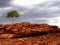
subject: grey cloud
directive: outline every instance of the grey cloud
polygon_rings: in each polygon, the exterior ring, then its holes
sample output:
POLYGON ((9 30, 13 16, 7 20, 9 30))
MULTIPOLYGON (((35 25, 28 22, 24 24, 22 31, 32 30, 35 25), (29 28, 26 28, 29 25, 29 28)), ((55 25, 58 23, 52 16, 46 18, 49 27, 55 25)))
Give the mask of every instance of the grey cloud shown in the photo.
POLYGON ((55 17, 60 15, 57 14, 60 14, 60 8, 56 5, 60 5, 60 3, 57 3, 60 1, 46 1, 48 2, 44 2, 40 4, 36 5, 35 6, 35 7, 24 14, 26 16, 29 18, 37 18, 35 17, 39 18, 40 16, 40 18, 44 17, 48 18, 51 17, 49 18, 55 17), (53 8, 54 9, 51 8, 52 6, 53 8), (58 9, 55 8, 56 6, 57 8, 58 9))
POLYGON ((60 6, 60 0, 56 0, 52 1, 46 1, 37 5, 34 6, 40 7, 44 7, 45 8, 46 7, 47 9, 47 7, 58 6, 56 7, 60 6))
POLYGON ((5 7, 7 7, 11 5, 11 1, 13 0, 0 0, 0 8, 5 7))
POLYGON ((60 1, 55 1, 49 6, 55 6, 60 7, 60 1))

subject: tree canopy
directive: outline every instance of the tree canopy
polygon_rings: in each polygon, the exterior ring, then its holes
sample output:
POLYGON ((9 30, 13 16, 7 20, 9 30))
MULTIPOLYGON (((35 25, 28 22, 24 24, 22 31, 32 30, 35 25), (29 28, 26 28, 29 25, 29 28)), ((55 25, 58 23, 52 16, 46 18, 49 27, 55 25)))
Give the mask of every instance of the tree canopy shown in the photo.
POLYGON ((14 17, 18 18, 20 16, 16 10, 10 10, 12 11, 8 12, 6 17, 8 18, 12 18, 12 22, 14 22, 14 17))
POLYGON ((16 18, 20 16, 16 10, 11 10, 11 11, 7 13, 7 18, 12 18, 16 17, 16 18))

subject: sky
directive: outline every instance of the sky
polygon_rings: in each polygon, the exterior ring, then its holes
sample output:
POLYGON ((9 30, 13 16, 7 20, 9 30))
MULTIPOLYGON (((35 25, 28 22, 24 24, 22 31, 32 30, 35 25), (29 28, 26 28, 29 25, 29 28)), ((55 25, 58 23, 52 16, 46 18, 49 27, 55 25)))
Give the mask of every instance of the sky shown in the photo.
POLYGON ((11 18, 7 19, 9 18, 6 18, 6 16, 8 12, 8 11, 13 10, 17 10, 20 16, 19 18, 15 18, 15 22, 17 23, 18 22, 26 22, 39 23, 47 23, 51 25, 58 25, 60 28, 60 0, 0 0, 0 24, 12 23, 11 18))

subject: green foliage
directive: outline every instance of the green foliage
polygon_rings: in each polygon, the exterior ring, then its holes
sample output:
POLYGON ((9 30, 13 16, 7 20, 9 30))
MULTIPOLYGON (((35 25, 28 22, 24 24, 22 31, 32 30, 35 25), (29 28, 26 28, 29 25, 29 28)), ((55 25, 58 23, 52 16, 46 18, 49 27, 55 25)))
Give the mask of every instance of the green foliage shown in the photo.
POLYGON ((9 18, 13 19, 12 20, 13 23, 14 21, 14 17, 18 18, 20 16, 16 10, 10 10, 12 11, 8 12, 6 17, 9 18))
POLYGON ((7 13, 7 18, 12 18, 16 17, 16 18, 20 16, 16 10, 11 10, 11 11, 7 13))

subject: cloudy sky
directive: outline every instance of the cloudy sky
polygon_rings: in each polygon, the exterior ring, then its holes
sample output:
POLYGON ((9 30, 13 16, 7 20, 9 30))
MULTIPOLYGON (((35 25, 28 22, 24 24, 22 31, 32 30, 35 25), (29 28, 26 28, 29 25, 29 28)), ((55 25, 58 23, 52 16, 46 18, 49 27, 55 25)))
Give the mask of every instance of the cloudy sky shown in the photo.
POLYGON ((24 21, 28 22, 41 23, 46 23, 60 26, 60 0, 0 0, 0 23, 6 24, 4 23, 10 23, 11 21, 11 19, 6 18, 7 12, 11 10, 17 10, 21 16, 19 18, 15 18, 15 22, 24 22, 24 21))

